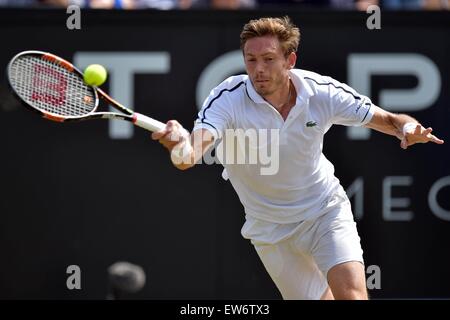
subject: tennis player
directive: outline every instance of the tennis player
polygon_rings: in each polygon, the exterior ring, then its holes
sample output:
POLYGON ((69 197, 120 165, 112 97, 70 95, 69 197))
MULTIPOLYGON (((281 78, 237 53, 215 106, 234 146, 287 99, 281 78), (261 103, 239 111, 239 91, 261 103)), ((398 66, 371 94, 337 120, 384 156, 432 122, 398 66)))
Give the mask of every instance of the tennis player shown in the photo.
POLYGON ((191 136, 176 120, 169 121, 165 129, 152 134, 152 138, 159 141, 170 151, 189 143, 194 147, 183 163, 172 160, 178 169, 185 170, 195 165, 216 140, 223 138, 226 129, 279 129, 279 168, 274 175, 261 175, 260 165, 234 164, 223 163, 229 178, 245 209, 246 221, 241 231, 245 238, 250 239, 269 274, 285 299, 367 299, 363 253, 348 197, 334 174, 334 167, 322 153, 323 137, 333 124, 349 126, 364 126, 397 137, 403 150, 414 144, 432 142, 440 145, 445 142, 432 134, 432 128, 425 128, 415 119, 407 115, 390 113, 373 104, 369 98, 358 93, 352 88, 329 77, 312 72, 294 68, 297 58, 296 54, 300 38, 300 31, 287 17, 252 20, 243 27, 240 37, 247 75, 232 76, 213 89, 200 112, 191 136))

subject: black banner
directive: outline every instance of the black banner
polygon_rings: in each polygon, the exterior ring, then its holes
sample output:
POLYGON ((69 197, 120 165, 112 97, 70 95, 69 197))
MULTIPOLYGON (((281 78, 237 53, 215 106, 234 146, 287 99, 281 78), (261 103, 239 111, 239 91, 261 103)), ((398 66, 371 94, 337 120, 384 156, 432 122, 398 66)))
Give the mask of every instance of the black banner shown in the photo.
MULTIPOLYGON (((239 34, 243 25, 251 18, 289 14, 302 31, 297 67, 331 76, 370 96, 373 102, 391 111, 411 114, 426 126, 432 126, 436 135, 448 142, 443 145, 417 145, 404 152, 396 138, 378 133, 335 126, 325 136, 324 154, 335 164, 336 173, 351 198, 364 251, 369 291, 372 298, 445 298, 450 296, 450 260, 446 249, 450 239, 450 170, 449 135, 446 123, 450 117, 449 72, 450 12, 381 12, 381 30, 366 27, 369 14, 348 12, 290 11, 209 12, 205 11, 168 12, 152 11, 81 11, 80 29, 68 30, 67 19, 71 16, 62 10, 0 10, 0 29, 2 41, 0 76, 4 79, 7 62, 18 52, 31 49, 51 52, 73 62, 81 69, 94 62, 108 67, 109 79, 104 88, 113 97, 137 111, 163 121, 177 118, 187 129, 191 129, 202 100, 211 88, 230 75, 244 72, 239 50, 239 34)), ((144 299, 277 299, 281 297, 249 242, 241 237, 240 229, 244 221, 243 209, 229 182, 222 180, 220 165, 202 165, 183 172, 172 167, 166 151, 143 130, 117 122, 97 121, 69 124, 59 124, 43 120, 21 107, 9 94, 4 80, 0 88, 1 171, 0 176, 0 250, 4 259, 0 270, 0 298, 53 299, 104 299, 108 293, 107 267, 117 261, 129 261, 142 267, 146 274, 146 286, 139 292, 124 297, 144 299), (79 287, 70 288, 71 275, 81 274, 79 287)))

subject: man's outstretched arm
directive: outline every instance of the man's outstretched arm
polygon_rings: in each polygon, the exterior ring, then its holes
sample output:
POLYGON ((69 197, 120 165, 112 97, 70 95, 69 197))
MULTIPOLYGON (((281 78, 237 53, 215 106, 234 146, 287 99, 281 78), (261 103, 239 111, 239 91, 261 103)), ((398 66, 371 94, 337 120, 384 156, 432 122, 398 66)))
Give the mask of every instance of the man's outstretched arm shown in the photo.
POLYGON ((205 129, 198 129, 191 134, 186 130, 175 120, 171 120, 166 123, 166 128, 152 134, 152 140, 158 140, 171 154, 172 163, 180 170, 185 170, 192 167, 202 158, 204 154, 211 146, 214 142, 214 137, 212 133, 205 129), (183 149, 185 144, 191 146, 189 154, 183 155, 182 159, 174 157, 173 153, 178 149, 183 149))
POLYGON ((433 130, 431 127, 425 128, 414 118, 405 114, 395 114, 382 109, 374 105, 375 110, 374 115, 369 123, 364 126, 396 137, 401 140, 400 146, 404 149, 416 143, 423 143, 432 142, 443 145, 444 141, 438 138, 431 133, 433 130))

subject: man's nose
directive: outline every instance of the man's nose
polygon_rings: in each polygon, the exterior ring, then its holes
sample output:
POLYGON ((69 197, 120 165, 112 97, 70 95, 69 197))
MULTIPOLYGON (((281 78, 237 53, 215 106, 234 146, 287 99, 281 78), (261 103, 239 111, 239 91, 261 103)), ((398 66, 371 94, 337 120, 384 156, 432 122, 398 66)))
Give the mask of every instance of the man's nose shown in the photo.
POLYGON ((260 62, 256 64, 256 69, 255 69, 257 73, 262 73, 264 72, 264 68, 263 63, 260 62))

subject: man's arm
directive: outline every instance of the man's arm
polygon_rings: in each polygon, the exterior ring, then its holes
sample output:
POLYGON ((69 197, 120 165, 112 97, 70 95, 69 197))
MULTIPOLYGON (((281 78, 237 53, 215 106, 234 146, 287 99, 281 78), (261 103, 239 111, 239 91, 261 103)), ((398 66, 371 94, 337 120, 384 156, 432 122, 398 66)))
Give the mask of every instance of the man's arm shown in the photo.
POLYGON ((181 170, 185 170, 191 168, 199 161, 214 142, 214 137, 212 133, 206 129, 198 129, 191 134, 186 130, 175 120, 171 120, 167 122, 166 128, 160 131, 152 133, 152 139, 157 140, 166 148, 168 149, 171 154, 171 159, 174 166, 181 170), (183 155, 182 159, 178 157, 173 157, 177 150, 183 149, 185 143, 191 146, 189 154, 183 155))
POLYGON ((445 142, 430 133, 434 130, 430 127, 425 129, 417 120, 410 116, 405 114, 395 114, 382 109, 376 106, 371 106, 376 109, 370 122, 365 125, 366 127, 391 135, 395 136, 401 140, 401 147, 404 149, 416 143, 422 143, 433 142, 438 144, 442 144, 445 142))

